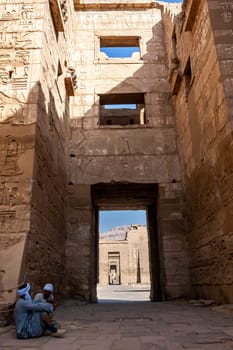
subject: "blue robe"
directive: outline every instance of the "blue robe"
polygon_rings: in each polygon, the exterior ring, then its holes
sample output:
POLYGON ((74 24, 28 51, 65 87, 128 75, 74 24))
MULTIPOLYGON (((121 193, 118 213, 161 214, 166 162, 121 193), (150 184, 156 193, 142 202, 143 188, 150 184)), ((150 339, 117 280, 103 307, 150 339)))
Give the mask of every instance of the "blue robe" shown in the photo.
POLYGON ((45 325, 44 320, 45 313, 50 313, 53 311, 53 307, 50 303, 44 302, 34 303, 30 301, 27 301, 21 298, 17 300, 15 307, 15 314, 16 332, 17 338, 24 339, 36 337, 39 337, 43 335, 45 329, 45 325))

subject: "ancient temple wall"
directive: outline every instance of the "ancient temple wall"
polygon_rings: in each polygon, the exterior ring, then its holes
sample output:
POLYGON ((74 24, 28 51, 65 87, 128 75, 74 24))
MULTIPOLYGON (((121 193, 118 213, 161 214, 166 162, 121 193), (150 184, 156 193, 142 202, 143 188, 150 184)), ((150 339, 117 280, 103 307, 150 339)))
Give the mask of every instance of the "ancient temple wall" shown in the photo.
POLYGON ((129 245, 128 249, 129 261, 129 283, 135 283, 150 284, 150 276, 149 257, 148 248, 149 250, 148 241, 148 234, 146 228, 134 225, 130 229, 127 234, 128 243, 129 245))
POLYGON ((96 283, 94 277, 89 280, 83 272, 91 276, 92 263, 96 264, 96 259, 92 260, 93 250, 89 242, 95 242, 93 227, 93 217, 90 186, 97 183, 125 182, 146 183, 159 183, 159 238, 161 242, 161 266, 165 298, 180 295, 188 295, 188 279, 186 246, 181 209, 182 203, 182 191, 180 167, 177 149, 174 113, 171 100, 170 88, 168 82, 167 59, 164 41, 163 25, 161 15, 161 5, 141 5, 135 10, 134 6, 115 10, 117 4, 108 5, 88 4, 76 7, 75 48, 74 62, 79 80, 78 89, 71 106, 68 175, 69 208, 68 213, 68 234, 66 254, 67 258, 67 276, 73 276, 67 285, 68 295, 83 295, 87 300, 91 299, 90 288, 96 283), (104 94, 130 93, 143 94, 145 101, 146 119, 144 125, 100 125, 100 99, 104 94), (140 37, 140 55, 127 59, 107 59, 100 51, 100 38, 105 37, 126 36, 140 37), (84 190, 80 189, 85 185, 84 190))
POLYGON ((41 38, 41 18, 36 14, 43 11, 44 4, 39 0, 36 4, 29 1, 25 3, 13 1, 1 1, 0 10, 0 126, 0 229, 0 301, 3 305, 15 300, 15 289, 23 277, 22 265, 25 248, 25 244, 30 228, 30 209, 31 193, 33 185, 33 168, 37 111, 36 93, 34 87, 36 81, 40 58, 41 38))
POLYGON ((232 255, 233 250, 232 227, 232 171, 233 167, 232 148, 232 55, 232 37, 231 33, 232 23, 232 6, 231 1, 187 1, 183 5, 183 12, 176 17, 172 26, 167 12, 164 16, 165 26, 167 34, 168 52, 170 52, 170 72, 169 77, 176 107, 177 130, 179 137, 179 146, 182 162, 182 170, 185 186, 186 208, 185 213, 187 221, 190 250, 190 265, 192 289, 196 297, 215 299, 219 302, 232 302, 232 290, 233 286, 232 271, 233 264, 232 255))
POLYGON ((132 225, 127 231, 125 240, 106 238, 102 240, 100 235, 99 246, 99 279, 98 283, 101 285, 116 284, 122 284, 124 285, 141 283, 150 285, 150 275, 148 247, 148 234, 145 226, 136 225, 132 225), (111 283, 110 276, 111 264, 115 264, 116 268, 115 279, 113 283, 111 283))
MULTIPOLYGON (((59 291, 62 278, 64 262, 65 230, 64 217, 65 185, 65 151, 66 147, 65 136, 66 120, 68 116, 68 94, 65 88, 65 79, 72 46, 68 44, 72 37, 68 32, 72 26, 72 21, 63 21, 64 31, 60 27, 55 30, 48 1, 27 2, 13 1, 2 1, 0 7, 0 126, 1 130, 0 137, 0 242, 1 253, 0 258, 0 289, 7 291, 0 294, 0 302, 5 303, 15 300, 15 289, 10 292, 11 288, 16 288, 23 278, 30 282, 34 291, 38 290, 48 279, 53 282, 59 291), (69 52, 66 48, 66 42, 69 47, 69 52)), ((72 13, 72 6, 69 2, 68 13, 72 13)))
MULTIPOLYGON (((66 85, 66 80, 70 67, 72 47, 72 7, 67 7, 66 12, 61 15, 59 27, 53 17, 59 15, 49 3, 45 2, 44 7, 40 75, 37 83, 38 95, 38 106, 35 143, 34 180, 31 202, 31 220, 30 233, 28 241, 25 267, 28 277, 33 283, 35 288, 39 288, 48 281, 54 283, 57 293, 60 294, 64 292, 65 242, 66 238, 65 211, 66 187, 66 134, 69 111, 69 91, 66 85)), ((66 5, 70 5, 69 1, 66 5)))
POLYGON ((111 284, 110 275, 110 266, 109 255, 113 252, 119 254, 119 266, 117 266, 116 277, 114 282, 113 280, 113 284, 120 284, 125 285, 129 284, 129 276, 128 269, 129 265, 128 254, 128 241, 118 241, 104 240, 99 242, 99 279, 98 281, 99 285, 107 285, 111 284))

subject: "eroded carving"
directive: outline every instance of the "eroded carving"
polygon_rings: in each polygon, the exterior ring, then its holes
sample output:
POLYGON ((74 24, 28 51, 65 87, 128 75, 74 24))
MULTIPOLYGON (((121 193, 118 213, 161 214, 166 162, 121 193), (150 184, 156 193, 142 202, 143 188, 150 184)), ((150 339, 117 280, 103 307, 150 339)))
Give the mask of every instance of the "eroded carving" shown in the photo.
MULTIPOLYGON (((17 95, 9 96, 1 91, 0 94, 0 122, 1 122, 10 117, 15 117, 20 108, 24 105, 23 101, 17 97, 15 96, 17 95)), ((0 75, 1 73, 1 68, 0 70, 0 75)), ((1 80, 1 75, 0 78, 1 80)))
POLYGON ((22 172, 19 168, 17 164, 17 161, 19 153, 22 153, 23 149, 23 147, 16 138, 11 137, 7 137, 6 139, 4 148, 1 155, 0 162, 0 175, 5 176, 10 176, 22 174, 22 172))
MULTIPOLYGON (((0 210, 0 232, 9 232, 13 230, 15 222, 16 211, 12 210, 0 210)), ((0 244, 1 246, 1 242, 0 244)))
MULTIPOLYGON (((23 239, 23 235, 16 235, 18 236, 12 235, 0 235, 0 250, 6 249, 13 246, 17 244, 23 239)), ((1 269, 0 272, 1 274, 1 269)))

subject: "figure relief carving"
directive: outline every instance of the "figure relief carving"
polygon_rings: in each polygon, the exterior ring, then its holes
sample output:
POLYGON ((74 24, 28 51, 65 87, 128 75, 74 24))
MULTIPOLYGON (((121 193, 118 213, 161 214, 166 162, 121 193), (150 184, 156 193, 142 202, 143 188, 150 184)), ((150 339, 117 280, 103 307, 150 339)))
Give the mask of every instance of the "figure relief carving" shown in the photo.
POLYGON ((0 186, 0 205, 8 205, 9 203, 9 191, 5 184, 6 183, 2 183, 0 186))
POLYGON ((8 209, 10 209, 8 208, 16 205, 21 204, 22 204, 27 202, 26 197, 26 195, 22 194, 20 191, 19 187, 15 183, 11 184, 11 183, 6 184, 4 180, 0 184, 0 206, 4 206, 4 211, 6 207, 8 209))
POLYGON ((0 232, 12 232, 14 228, 15 222, 16 211, 14 210, 0 210, 0 232))
POLYGON ((0 162, 0 175, 5 176, 12 176, 22 174, 22 172, 18 167, 17 162, 18 156, 22 151, 19 143, 15 138, 9 137, 6 141, 4 149, 5 151, 3 157, 3 158, 0 162))
POLYGON ((0 122, 2 122, 6 119, 12 117, 16 117, 18 110, 24 106, 24 103, 19 98, 14 95, 15 96, 9 96, 2 92, 0 92, 0 122))
POLYGON ((231 22, 233 18, 233 14, 230 12, 223 12, 221 15, 223 19, 223 20, 225 23, 229 23, 231 22))

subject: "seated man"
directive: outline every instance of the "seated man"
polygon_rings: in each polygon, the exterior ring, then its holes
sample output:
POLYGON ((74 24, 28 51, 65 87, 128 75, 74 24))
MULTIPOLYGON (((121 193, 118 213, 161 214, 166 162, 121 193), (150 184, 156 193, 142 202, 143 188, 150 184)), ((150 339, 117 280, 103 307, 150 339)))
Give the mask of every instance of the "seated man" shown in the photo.
POLYGON ((53 284, 49 283, 46 283, 43 288, 43 293, 37 293, 34 298, 34 301, 37 302, 48 302, 52 304, 54 304, 54 298, 53 291, 54 293, 54 288, 53 284))
POLYGON ((27 283, 20 286, 17 291, 19 298, 16 303, 15 308, 15 314, 16 332, 17 338, 24 339, 43 336, 45 330, 49 330, 53 336, 60 337, 64 335, 64 330, 58 330, 52 323, 49 315, 53 310, 53 305, 47 302, 42 302, 34 303, 31 298, 30 293, 30 285, 31 284, 27 283))
MULTIPOLYGON (((43 293, 37 293, 34 297, 33 301, 37 303, 38 302, 47 302, 53 305, 53 310, 55 310, 56 304, 55 305, 54 294, 54 288, 53 284, 49 283, 46 283, 43 288, 43 293)), ((54 320, 53 319, 53 312, 51 312, 50 315, 51 320, 53 325, 58 328, 58 325, 56 321, 54 320)))

